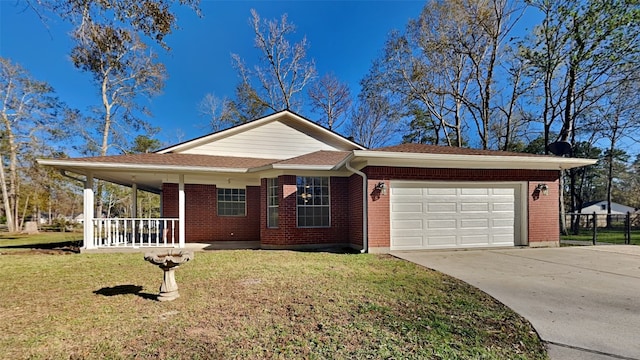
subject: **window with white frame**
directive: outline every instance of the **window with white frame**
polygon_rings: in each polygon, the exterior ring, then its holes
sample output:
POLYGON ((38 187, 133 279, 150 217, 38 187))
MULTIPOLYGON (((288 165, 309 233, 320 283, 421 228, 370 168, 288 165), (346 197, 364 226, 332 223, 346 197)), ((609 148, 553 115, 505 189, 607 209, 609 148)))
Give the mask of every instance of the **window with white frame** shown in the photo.
POLYGON ((277 178, 268 178, 267 181, 267 227, 272 228, 277 228, 278 226, 279 213, 278 180, 277 178))
POLYGON ((329 181, 329 177, 297 177, 297 221, 298 227, 330 227, 330 208, 329 181))
POLYGON ((218 216, 246 216, 246 189, 237 189, 217 188, 217 210, 218 216))

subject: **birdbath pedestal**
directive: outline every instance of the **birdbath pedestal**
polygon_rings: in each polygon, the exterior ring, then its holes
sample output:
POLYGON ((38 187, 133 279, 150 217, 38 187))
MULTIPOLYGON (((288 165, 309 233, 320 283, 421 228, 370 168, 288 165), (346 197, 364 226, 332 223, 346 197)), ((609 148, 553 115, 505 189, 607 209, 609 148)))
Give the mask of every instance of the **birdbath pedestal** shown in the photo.
POLYGON ((163 281, 160 287, 160 292, 157 299, 159 301, 170 301, 179 297, 178 288, 175 278, 175 270, 180 266, 193 258, 193 253, 189 251, 177 251, 169 250, 168 252, 154 253, 146 253, 144 259, 149 262, 161 268, 164 272, 163 281))

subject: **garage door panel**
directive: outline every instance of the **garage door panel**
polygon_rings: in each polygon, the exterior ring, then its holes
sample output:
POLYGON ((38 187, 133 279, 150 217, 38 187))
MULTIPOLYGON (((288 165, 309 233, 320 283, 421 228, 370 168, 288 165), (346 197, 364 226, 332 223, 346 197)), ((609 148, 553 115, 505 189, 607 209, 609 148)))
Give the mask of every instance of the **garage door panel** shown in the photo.
POLYGON ((391 209, 392 213, 417 213, 422 214, 423 210, 423 204, 421 203, 392 203, 391 205, 391 209))
POLYGON ((426 208, 428 212, 435 213, 456 213, 457 211, 457 205, 455 202, 451 202, 435 203, 430 202, 426 204, 426 208))
POLYGON ((456 196, 457 192, 455 188, 446 188, 430 187, 425 189, 426 195, 432 196, 433 195, 451 195, 456 196))
POLYGON ((411 219, 403 220, 397 219, 392 222, 392 230, 415 230, 422 231, 423 229, 423 221, 420 219, 411 219))
POLYGON ((493 195, 505 195, 513 197, 514 191, 514 189, 510 187, 506 187, 504 188, 492 188, 492 191, 493 195))
POLYGON ((450 247, 456 244, 457 237, 452 235, 433 235, 428 238, 426 244, 423 244, 423 248, 425 247, 429 248, 430 247, 450 247))
POLYGON ((485 202, 468 202, 465 198, 465 202, 461 203, 460 206, 460 212, 464 213, 467 212, 480 212, 485 213, 489 210, 489 206, 490 205, 485 202))
POLYGON ((491 223, 493 228, 500 228, 502 227, 509 228, 513 229, 513 218, 505 217, 506 218, 498 219, 496 218, 492 219, 491 223))
POLYGON ((395 188, 395 187, 391 189, 391 194, 397 196, 418 196, 422 195, 423 189, 418 187, 419 188, 395 188))
POLYGON ((460 245, 465 245, 467 246, 472 245, 481 246, 486 245, 489 241, 489 236, 487 235, 463 235, 461 236, 460 237, 460 245))
POLYGON ((460 224, 460 228, 465 229, 469 228, 478 229, 487 229, 489 226, 489 219, 482 218, 484 219, 461 219, 460 224))
POLYGON ((396 187, 396 191, 391 191, 391 249, 425 249, 468 247, 506 246, 514 244, 515 234, 516 185, 493 185, 483 186, 479 184, 459 185, 453 188, 450 184, 418 183, 414 182, 408 183, 391 181, 392 190, 396 187), (405 190, 410 190, 413 196, 407 196, 405 190))
POLYGON ((502 235, 498 234, 493 236, 493 244, 496 245, 500 245, 504 246, 513 245, 513 234, 506 234, 502 235))
POLYGON ((515 208, 515 204, 513 202, 513 198, 510 203, 503 202, 497 203, 493 203, 492 206, 492 211, 493 211, 502 212, 500 211, 509 212, 513 212, 515 208))
POLYGON ((415 249, 419 249, 423 247, 423 236, 399 236, 394 243, 394 247, 396 248, 415 249))
POLYGON ((490 190, 491 189, 485 188, 459 188, 459 193, 464 196, 467 195, 481 195, 485 196, 489 194, 490 190))
POLYGON ((443 230, 443 229, 455 231, 457 224, 456 220, 443 219, 441 220, 428 220, 427 223, 427 230, 435 229, 439 230, 443 230))

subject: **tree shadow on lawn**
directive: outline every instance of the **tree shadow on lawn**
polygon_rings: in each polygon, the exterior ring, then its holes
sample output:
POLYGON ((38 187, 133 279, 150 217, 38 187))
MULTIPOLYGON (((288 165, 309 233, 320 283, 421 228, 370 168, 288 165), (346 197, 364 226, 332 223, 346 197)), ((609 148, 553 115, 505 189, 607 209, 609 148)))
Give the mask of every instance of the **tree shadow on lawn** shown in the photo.
POLYGON ((144 299, 157 301, 159 295, 146 293, 141 292, 143 288, 142 286, 134 285, 119 285, 111 287, 104 287, 100 289, 93 292, 95 294, 109 297, 112 296, 132 294, 136 295, 144 299))
POLYGON ((3 246, 0 242, 0 248, 11 249, 18 249, 41 250, 58 250, 61 252, 80 253, 79 248, 81 244, 81 241, 72 240, 74 241, 64 241, 48 243, 36 243, 20 245, 5 245, 3 246))

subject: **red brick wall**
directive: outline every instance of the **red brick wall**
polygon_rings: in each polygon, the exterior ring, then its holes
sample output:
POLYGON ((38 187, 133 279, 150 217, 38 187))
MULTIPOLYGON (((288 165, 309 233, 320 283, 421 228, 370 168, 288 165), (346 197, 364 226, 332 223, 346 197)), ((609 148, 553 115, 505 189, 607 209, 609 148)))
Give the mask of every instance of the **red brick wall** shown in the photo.
MULTIPOLYGON (((553 170, 496 170, 474 169, 434 169, 412 168, 395 168, 370 166, 364 169, 369 179, 369 188, 370 194, 377 182, 384 181, 389 187, 391 179, 399 180, 452 181, 494 182, 509 181, 527 181, 529 190, 526 198, 528 213, 528 243, 559 242, 559 190, 558 185, 559 171, 553 170), (533 192, 538 183, 547 183, 549 187, 549 196, 540 196, 537 200, 533 200, 533 192)), ((389 196, 386 195, 375 201, 369 196, 369 247, 390 247, 389 220, 390 213, 389 204, 389 196)))
POLYGON ((362 183, 363 179, 358 175, 353 174, 348 181, 348 190, 349 228, 349 239, 351 244, 362 247, 363 239, 363 212, 362 183))
MULTIPOLYGON (((185 230, 186 242, 236 241, 258 241, 260 234, 259 230, 260 226, 260 187, 250 186, 246 188, 247 215, 242 217, 217 217, 217 190, 216 185, 185 184, 185 230)), ((178 184, 163 183, 162 201, 164 217, 178 217, 178 184)))
POLYGON ((559 183, 558 178, 547 177, 534 179, 529 182, 528 189, 528 213, 529 222, 528 227, 529 243, 534 246, 538 243, 543 242, 559 242, 559 230, 560 226, 559 207, 559 183), (536 192, 536 188, 539 183, 543 183, 547 184, 549 191, 547 196, 541 194, 536 192))
MULTIPOLYGON (((331 204, 331 228, 298 228, 296 216, 296 176, 286 175, 278 178, 280 190, 279 227, 275 229, 267 228, 266 213, 266 179, 262 179, 262 187, 247 187, 247 217, 217 217, 216 190, 215 185, 185 185, 186 207, 186 242, 233 240, 261 241, 265 246, 284 246, 334 244, 345 244, 362 245, 362 179, 356 174, 348 178, 334 177, 330 178, 331 204)), ((552 170, 489 170, 467 169, 435 169, 368 167, 363 170, 368 175, 368 247, 390 247, 389 194, 380 196, 374 189, 381 180, 391 187, 390 179, 405 180, 460 181, 529 181, 529 192, 526 197, 529 221, 528 228, 528 239, 529 243, 555 241, 559 240, 558 171, 552 170), (534 199, 532 195, 538 183, 544 183, 549 185, 549 195, 534 199)), ((163 217, 178 217, 178 184, 164 184, 162 196, 163 217)))
POLYGON ((386 187, 390 185, 389 180, 382 178, 375 178, 368 177, 368 247, 390 247, 390 200, 389 193, 383 195, 380 191, 375 189, 377 184, 384 180, 386 187))
POLYGON ((266 180, 263 179, 261 198, 262 205, 260 206, 261 216, 260 232, 261 244, 265 246, 297 246, 331 244, 346 244, 349 240, 349 207, 348 178, 336 177, 330 177, 331 228, 297 228, 296 194, 296 176, 286 175, 278 178, 280 190, 279 217, 279 228, 267 228, 266 217, 266 180))

